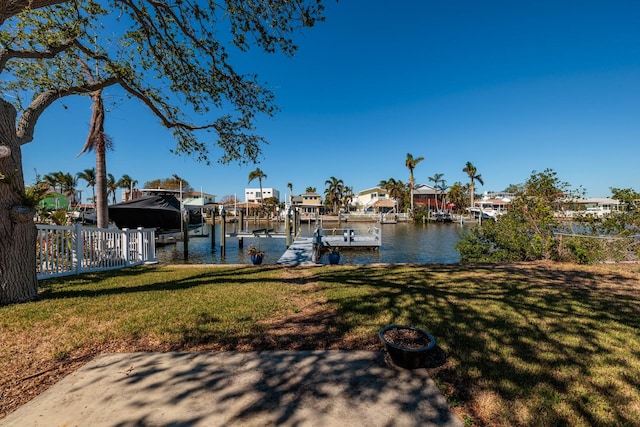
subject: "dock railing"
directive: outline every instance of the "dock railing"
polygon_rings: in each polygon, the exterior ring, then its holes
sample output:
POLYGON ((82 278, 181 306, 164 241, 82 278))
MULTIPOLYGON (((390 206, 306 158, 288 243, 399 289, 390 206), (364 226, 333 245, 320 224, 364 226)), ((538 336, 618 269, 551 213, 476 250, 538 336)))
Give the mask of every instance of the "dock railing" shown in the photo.
POLYGON ((318 232, 322 240, 324 246, 345 247, 380 247, 382 238, 380 227, 370 227, 365 229, 361 228, 319 228, 318 232))
POLYGON ((103 229, 92 227, 85 227, 80 224, 76 224, 72 226, 60 226, 37 224, 38 235, 36 245, 36 264, 37 276, 39 280, 49 278, 122 268, 157 261, 155 250, 155 230, 138 228, 134 230, 103 229))

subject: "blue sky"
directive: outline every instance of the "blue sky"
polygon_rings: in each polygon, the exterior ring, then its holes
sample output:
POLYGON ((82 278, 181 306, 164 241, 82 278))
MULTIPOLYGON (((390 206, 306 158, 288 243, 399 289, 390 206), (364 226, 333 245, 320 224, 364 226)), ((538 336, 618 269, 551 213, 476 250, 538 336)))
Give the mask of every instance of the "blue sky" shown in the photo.
MULTIPOLYGON (((468 160, 474 164, 485 182, 476 191, 501 191, 510 184, 524 183, 532 172, 552 168, 561 180, 585 188, 590 197, 610 196, 610 187, 640 189, 640 2, 635 0, 514 2, 505 1, 347 0, 327 3, 326 22, 295 34, 300 48, 294 58, 250 52, 246 57, 233 57, 242 71, 257 73, 275 93, 281 111, 273 118, 260 118, 257 131, 268 139, 259 165, 198 164, 193 158, 169 153, 174 144, 170 134, 139 102, 124 99, 116 89, 105 92, 109 109, 105 129, 115 142, 115 150, 108 153, 107 168, 117 178, 127 173, 140 183, 177 174, 197 189, 222 197, 235 194, 241 199, 248 184, 248 174, 258 166, 267 176, 262 185, 279 189, 283 200, 290 181, 297 195, 310 185, 323 194, 326 180, 333 176, 360 192, 392 177, 407 182, 410 175, 404 164, 407 153, 425 158, 414 171, 417 183, 429 183, 428 178, 440 172, 448 185, 469 180, 462 170, 468 160)), ((87 135, 91 100, 78 97, 57 102, 43 115, 37 127, 34 141, 22 147, 25 183, 33 183, 36 171, 42 175, 59 170, 73 174, 95 165, 93 154, 77 156, 87 135)))

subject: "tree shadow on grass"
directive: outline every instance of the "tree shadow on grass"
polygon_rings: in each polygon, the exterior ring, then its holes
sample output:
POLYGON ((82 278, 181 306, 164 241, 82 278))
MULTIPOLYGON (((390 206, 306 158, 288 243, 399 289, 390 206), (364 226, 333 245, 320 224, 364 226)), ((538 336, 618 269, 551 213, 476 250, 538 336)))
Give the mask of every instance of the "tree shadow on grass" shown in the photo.
POLYGON ((347 323, 341 326, 346 330, 388 319, 393 323, 411 324, 429 330, 456 364, 431 371, 448 391, 451 400, 469 402, 466 408, 476 419, 499 424, 526 424, 534 421, 527 416, 537 416, 536 421, 546 425, 569 424, 633 424, 637 418, 625 403, 640 396, 625 372, 633 372, 632 378, 639 377, 640 359, 634 348, 640 346, 636 332, 640 326, 640 305, 637 279, 621 273, 593 271, 587 268, 555 268, 548 265, 529 265, 417 266, 392 265, 382 268, 365 266, 318 272, 317 278, 330 294, 329 303, 337 305, 337 317, 347 323), (494 411, 478 412, 478 401, 470 402, 479 392, 499 398, 500 403, 494 411), (528 409, 521 414, 512 409, 522 404, 528 409), (616 370, 609 370, 607 359, 616 364, 616 370), (606 383, 608 387, 599 387, 597 383, 606 383))
POLYGON ((639 400, 640 342, 636 334, 640 327, 640 306, 637 275, 579 267, 558 267, 546 264, 513 265, 424 265, 342 266, 335 268, 317 268, 298 275, 298 270, 271 269, 244 267, 217 268, 169 280, 161 276, 149 283, 137 282, 137 276, 149 270, 128 269, 116 277, 124 283, 103 288, 91 288, 91 278, 51 292, 47 299, 84 297, 164 290, 188 290, 203 286, 231 285, 235 287, 265 283, 296 287, 306 293, 308 283, 317 286, 310 298, 317 297, 318 292, 326 297, 314 312, 302 312, 299 319, 290 314, 266 323, 255 324, 248 332, 208 330, 208 325, 219 321, 214 312, 178 332, 189 349, 212 348, 229 350, 282 349, 304 350, 342 348, 380 349, 376 333, 388 323, 403 323, 422 327, 434 335, 443 353, 451 362, 428 368, 451 402, 461 402, 465 412, 485 424, 529 424, 533 415, 542 424, 633 425, 639 415, 628 408, 639 400), (484 407, 480 395, 489 397, 494 407, 484 407))
POLYGON ((82 276, 51 279, 42 285, 41 299, 45 300, 66 298, 91 297, 132 293, 174 290, 184 290, 201 286, 228 284, 246 285, 258 282, 267 282, 278 279, 266 277, 261 273, 261 269, 257 269, 250 266, 232 266, 234 267, 216 268, 199 267, 197 275, 189 272, 194 269, 186 269, 182 267, 134 267, 120 270, 87 274, 82 276), (150 274, 159 273, 153 280, 149 281, 150 274), (173 275, 182 276, 172 280, 173 275), (114 286, 113 281, 118 283, 114 286))

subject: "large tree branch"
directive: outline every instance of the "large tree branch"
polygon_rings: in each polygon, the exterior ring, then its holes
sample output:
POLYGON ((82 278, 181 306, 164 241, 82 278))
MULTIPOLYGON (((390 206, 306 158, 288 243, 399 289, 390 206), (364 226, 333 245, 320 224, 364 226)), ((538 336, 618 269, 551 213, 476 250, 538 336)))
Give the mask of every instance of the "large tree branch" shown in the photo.
POLYGON ((37 9, 53 5, 64 3, 69 0, 0 0, 0 25, 4 24, 4 21, 27 9, 37 9))
POLYGON ((40 115, 54 102, 59 99, 72 95, 91 93, 100 89, 118 84, 118 78, 112 77, 97 82, 84 85, 58 89, 49 90, 37 96, 29 106, 25 110, 18 121, 17 128, 17 135, 20 140, 21 145, 32 141, 34 133, 35 126, 40 115))
POLYGON ((212 123, 200 126, 196 126, 185 123, 172 120, 157 107, 148 96, 147 96, 141 91, 131 86, 125 81, 122 79, 118 79, 118 84, 129 93, 140 100, 145 105, 159 118, 164 126, 168 128, 179 128, 190 131, 208 129, 215 128, 213 129, 219 130, 216 123, 212 123))
MULTIPOLYGON (((152 111, 161 121, 164 126, 168 128, 179 128, 190 131, 217 128, 217 124, 213 123, 200 126, 196 126, 182 122, 170 119, 153 101, 144 91, 128 83, 126 79, 122 77, 113 78, 116 79, 116 84, 118 84, 130 94, 138 99, 152 111)), ((112 64, 109 58, 103 55, 96 55, 87 47, 76 41, 75 46, 85 54, 96 59, 112 64)))
POLYGON ((11 59, 19 58, 20 59, 42 59, 53 58, 60 53, 70 48, 74 44, 74 40, 70 40, 56 47, 49 47, 48 49, 39 51, 4 49, 0 50, 0 73, 5 67, 7 62, 11 59))

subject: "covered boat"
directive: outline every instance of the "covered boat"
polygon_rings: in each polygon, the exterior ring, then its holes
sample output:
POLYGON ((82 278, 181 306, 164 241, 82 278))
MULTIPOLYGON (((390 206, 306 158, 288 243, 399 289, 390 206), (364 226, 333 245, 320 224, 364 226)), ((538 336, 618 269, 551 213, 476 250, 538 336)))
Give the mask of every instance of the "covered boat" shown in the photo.
POLYGON ((181 229, 181 208, 179 200, 174 195, 151 195, 112 205, 108 207, 109 217, 116 225, 120 229, 126 228, 133 229, 140 227, 145 228, 155 228, 160 231, 176 231, 181 229))

